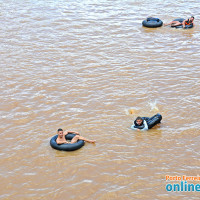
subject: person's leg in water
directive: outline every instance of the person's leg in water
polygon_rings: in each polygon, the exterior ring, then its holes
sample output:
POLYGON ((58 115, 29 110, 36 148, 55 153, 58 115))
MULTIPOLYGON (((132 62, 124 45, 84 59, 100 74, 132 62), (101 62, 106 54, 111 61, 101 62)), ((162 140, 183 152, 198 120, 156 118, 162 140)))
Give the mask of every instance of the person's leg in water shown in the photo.
POLYGON ((168 26, 166 25, 177 26, 182 25, 182 23, 178 21, 173 21, 171 22, 163 25, 168 26))
POLYGON ((77 135, 71 140, 71 144, 75 143, 79 140, 83 140, 90 143, 94 143, 97 141, 93 140, 90 140, 83 137, 79 135, 77 135))

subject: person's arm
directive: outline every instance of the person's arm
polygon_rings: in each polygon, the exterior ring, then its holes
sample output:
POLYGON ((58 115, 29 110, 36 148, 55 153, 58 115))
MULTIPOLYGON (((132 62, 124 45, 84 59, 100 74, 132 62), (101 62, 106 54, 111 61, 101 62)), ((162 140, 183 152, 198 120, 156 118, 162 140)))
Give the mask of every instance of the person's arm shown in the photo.
POLYGON ((134 123, 131 127, 132 130, 141 131, 142 129, 135 128, 135 127, 134 123))
POLYGON ((140 130, 148 130, 148 126, 146 120, 143 121, 144 127, 143 129, 140 130))
POLYGON ((81 135, 77 132, 73 131, 67 131, 64 133, 65 135, 70 134, 74 134, 81 135), (65 133, 66 133, 67 134, 65 134, 65 133))
POLYGON ((183 28, 185 28, 185 24, 186 20, 185 19, 182 23, 183 28))
POLYGON ((62 134, 65 136, 70 132, 66 131, 62 134))
POLYGON ((137 130, 137 127, 136 129, 134 123, 131 127, 132 130, 137 130))

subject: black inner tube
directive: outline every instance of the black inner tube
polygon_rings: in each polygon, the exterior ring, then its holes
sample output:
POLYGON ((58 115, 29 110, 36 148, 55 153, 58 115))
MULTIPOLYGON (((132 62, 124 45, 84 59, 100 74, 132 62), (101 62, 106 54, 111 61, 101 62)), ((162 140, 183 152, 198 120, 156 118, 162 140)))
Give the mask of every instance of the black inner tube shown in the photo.
POLYGON ((142 22, 142 25, 149 28, 155 28, 159 27, 163 25, 163 23, 159 18, 155 18, 151 17, 149 18, 148 18, 142 22))
MULTIPOLYGON (((56 135, 52 137, 50 141, 50 144, 52 148, 63 151, 73 151, 79 149, 84 145, 84 141, 82 140, 78 140, 76 143, 72 144, 57 144, 56 140, 58 136, 59 135, 56 135)), ((65 136, 66 140, 72 140, 72 138, 76 136, 76 134, 68 134, 65 136)))
MULTIPOLYGON (((152 118, 146 117, 142 117, 142 119, 146 121, 148 126, 148 129, 150 129, 156 125, 156 124, 160 123, 161 119, 162 121, 162 117, 158 112, 157 114, 151 117, 152 118)), ((134 128, 143 129, 144 128, 144 124, 140 125, 142 126, 136 125, 136 122, 134 122, 135 124, 134 128)))
POLYGON ((149 129, 150 129, 156 125, 157 124, 161 122, 162 118, 162 117, 158 112, 157 114, 147 120, 147 124, 149 129))

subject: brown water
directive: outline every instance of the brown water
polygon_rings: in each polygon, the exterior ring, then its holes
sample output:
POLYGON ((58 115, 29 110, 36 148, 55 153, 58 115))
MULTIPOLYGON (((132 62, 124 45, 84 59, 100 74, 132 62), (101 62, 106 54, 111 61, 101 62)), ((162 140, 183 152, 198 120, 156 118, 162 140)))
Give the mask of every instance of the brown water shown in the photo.
POLYGON ((157 199, 163 200, 174 199, 194 200, 199 199, 199 192, 166 192, 166 186, 165 175, 177 175, 198 176, 200 168, 200 135, 200 125, 199 121, 200 111, 200 74, 199 70, 200 52, 199 1, 170 0, 165 2, 158 0, 97 1, 31 0, 27 1, 23 0, 19 1, 8 0, 0 2, 0 39, 1 45, 0 74, 1 82, 0 87, 1 129, 0 158, 0 199, 19 200, 55 199, 98 200, 157 199), (49 145, 49 141, 58 128, 78 131, 87 138, 97 140, 96 145, 87 144, 82 148, 74 152, 63 152, 52 149, 49 145), (187 30, 165 27, 150 29, 141 26, 142 20, 151 15, 158 17, 166 22, 178 17, 188 17, 195 14, 195 28, 187 30), (151 116, 159 112, 163 115, 162 123, 147 132, 135 132, 129 128, 136 116, 151 116))

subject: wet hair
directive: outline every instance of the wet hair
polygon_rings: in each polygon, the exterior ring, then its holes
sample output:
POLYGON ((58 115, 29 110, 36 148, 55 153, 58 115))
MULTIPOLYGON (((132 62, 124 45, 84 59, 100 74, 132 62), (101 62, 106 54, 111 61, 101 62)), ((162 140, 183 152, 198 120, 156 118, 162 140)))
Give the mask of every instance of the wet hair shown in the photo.
POLYGON ((60 128, 57 130, 57 132, 62 131, 64 130, 60 128))
POLYGON ((142 120, 143 122, 143 120, 139 115, 136 119, 136 122, 138 120, 142 120))

